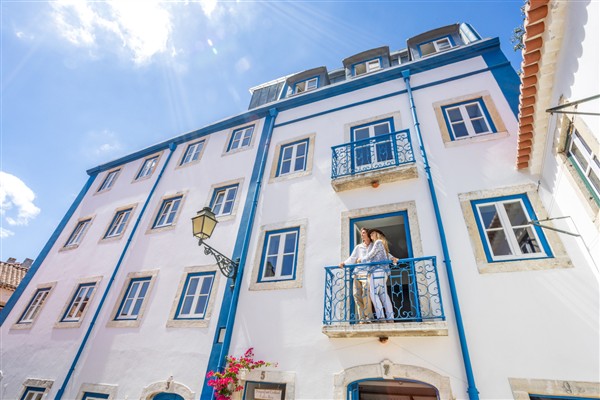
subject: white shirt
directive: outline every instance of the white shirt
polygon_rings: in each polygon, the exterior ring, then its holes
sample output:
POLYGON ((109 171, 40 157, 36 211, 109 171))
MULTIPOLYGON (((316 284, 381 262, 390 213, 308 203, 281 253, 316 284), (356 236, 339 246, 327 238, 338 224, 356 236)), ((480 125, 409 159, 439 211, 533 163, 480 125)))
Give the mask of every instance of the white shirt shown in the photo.
MULTIPOLYGON (((359 259, 363 262, 373 245, 372 241, 368 246, 363 242, 356 246, 353 251, 351 255, 343 262, 345 265, 350 264, 356 264, 359 259)), ((366 275, 368 271, 369 267, 367 266, 363 266, 361 267, 356 267, 353 272, 353 276, 360 275, 366 275)))

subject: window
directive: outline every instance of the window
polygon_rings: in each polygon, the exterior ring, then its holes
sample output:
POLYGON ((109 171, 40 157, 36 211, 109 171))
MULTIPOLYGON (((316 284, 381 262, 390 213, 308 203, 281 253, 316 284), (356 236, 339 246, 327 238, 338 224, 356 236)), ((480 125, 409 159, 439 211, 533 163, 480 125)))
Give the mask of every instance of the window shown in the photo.
POLYGON ((210 205, 213 212, 216 216, 220 216, 231 215, 232 211, 233 211, 238 188, 238 184, 229 186, 215 189, 210 205))
POLYGON ((471 201, 484 249, 489 262, 497 261, 518 260, 529 258, 538 258, 553 257, 543 232, 539 228, 529 222, 537 219, 526 194, 521 194, 504 197, 471 201))
POLYGON ((146 159, 136 177, 136 181, 142 178, 149 177, 153 172, 158 162, 158 156, 154 156, 154 157, 146 159))
POLYGON ((381 62, 380 58, 375 58, 377 59, 369 60, 364 62, 358 63, 353 65, 353 75, 358 76, 379 70, 381 67, 381 62))
POLYGON ((452 140, 458 140, 496 132, 495 127, 482 99, 477 99, 451 105, 443 106, 442 111, 452 140))
POLYGON ((352 141, 354 142, 353 150, 354 154, 354 166, 356 171, 367 170, 373 169, 374 167, 387 165, 386 161, 394 160, 394 157, 391 134, 394 130, 393 119, 390 118, 385 120, 377 121, 351 128, 352 141))
POLYGON ((44 304, 50 293, 51 287, 47 287, 38 289, 35 293, 24 312, 19 319, 18 324, 32 324, 37 316, 41 310, 44 304))
POLYGON ((97 191, 98 192, 104 191, 110 189, 114 183, 120 171, 120 169, 119 169, 112 171, 107 174, 104 180, 100 186, 97 191))
POLYGON ((188 146, 182 159, 180 165, 187 164, 198 160, 204 146, 204 141, 198 141, 200 142, 193 143, 188 146))
POLYGON ((596 153, 595 155, 592 149, 575 128, 572 128, 568 138, 566 150, 567 156, 588 189, 593 198, 600 204, 600 162, 596 153))
POLYGON ((133 320, 137 319, 139 314, 150 284, 151 277, 144 277, 146 278, 131 279, 128 288, 119 308, 117 315, 115 316, 115 320, 133 320))
POLYGON ((111 238, 120 236, 123 232, 130 217, 132 209, 130 208, 123 210, 117 211, 104 237, 105 238, 111 238))
POLYGON ((281 147, 277 176, 287 175, 292 173, 306 170, 307 152, 309 143, 308 139, 299 141, 281 147))
POLYGON ((281 280, 293 280, 295 276, 296 263, 298 244, 299 228, 294 228, 275 231, 266 232, 261 263, 261 270, 259 276, 259 282, 281 280))
POLYGON ((45 392, 45 388, 33 387, 26 387, 26 388, 20 400, 41 400, 45 392))
POLYGON ((93 293, 96 286, 96 282, 90 283, 80 284, 77 289, 73 297, 70 302, 66 312, 62 317, 61 322, 79 322, 84 314, 89 303, 93 293))
POLYGON ((177 309, 175 319, 204 319, 205 317, 210 295, 215 277, 215 271, 210 272, 201 272, 188 274, 185 283, 182 294, 179 300, 177 309))
POLYGON ((250 146, 253 134, 254 126, 251 126, 239 129, 238 129, 233 132, 227 149, 228 152, 250 146))
POLYGON ((178 197, 176 197, 164 200, 161 207, 154 224, 152 229, 157 228, 165 227, 173 225, 178 210, 182 199, 182 195, 178 197))
POLYGON ((294 94, 300 93, 312 90, 317 89, 318 85, 318 77, 313 77, 313 78, 295 83, 294 88, 294 94))
POLYGON ((82 398, 82 400, 105 400, 109 399, 109 394, 102 393, 88 392, 84 392, 82 398))
POLYGON ((78 222, 78 223, 65 244, 64 247, 70 247, 79 245, 88 228, 91 223, 91 219, 87 219, 78 222))
POLYGON ((419 45, 419 50, 422 56, 424 57, 432 54, 450 49, 452 47, 452 43, 449 37, 444 37, 446 38, 441 38, 436 40, 419 45))
POLYGON ((286 392, 286 383, 273 383, 261 381, 257 382, 247 381, 245 386, 244 393, 244 400, 258 400, 262 399, 277 400, 284 400, 286 392))

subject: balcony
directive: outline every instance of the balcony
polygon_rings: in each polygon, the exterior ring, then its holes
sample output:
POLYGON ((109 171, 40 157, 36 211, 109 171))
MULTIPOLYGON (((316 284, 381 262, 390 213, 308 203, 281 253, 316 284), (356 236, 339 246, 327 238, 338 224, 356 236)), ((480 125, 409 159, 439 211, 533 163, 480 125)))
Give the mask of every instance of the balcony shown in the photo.
POLYGON ((379 135, 366 139, 352 142, 332 147, 332 185, 335 191, 343 191, 365 186, 369 186, 375 183, 382 183, 414 178, 418 177, 409 131, 404 130, 388 134, 379 135))
POLYGON ((326 267, 323 325, 323 333, 332 338, 350 337, 426 336, 447 336, 447 329, 440 292, 436 263, 436 257, 425 257, 400 260, 396 263, 385 267, 378 263, 347 265, 343 269, 336 266, 326 267), (367 275, 374 277, 373 272, 387 267, 389 276, 385 282, 385 288, 391 301, 393 312, 393 321, 376 320, 374 314, 370 320, 360 320, 353 295, 354 276, 367 275))

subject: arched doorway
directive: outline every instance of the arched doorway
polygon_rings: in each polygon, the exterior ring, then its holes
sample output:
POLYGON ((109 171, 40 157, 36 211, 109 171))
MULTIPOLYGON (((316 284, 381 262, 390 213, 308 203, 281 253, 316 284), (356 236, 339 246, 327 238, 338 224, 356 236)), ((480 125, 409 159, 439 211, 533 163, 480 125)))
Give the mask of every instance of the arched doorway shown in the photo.
POLYGON ((168 393, 162 392, 164 393, 159 393, 155 395, 152 399, 153 400, 183 400, 185 399, 181 396, 177 394, 173 393, 168 393))
POLYGON ((348 385, 347 400, 439 400, 438 390, 433 386, 422 382, 399 379, 366 379, 353 382, 348 385))

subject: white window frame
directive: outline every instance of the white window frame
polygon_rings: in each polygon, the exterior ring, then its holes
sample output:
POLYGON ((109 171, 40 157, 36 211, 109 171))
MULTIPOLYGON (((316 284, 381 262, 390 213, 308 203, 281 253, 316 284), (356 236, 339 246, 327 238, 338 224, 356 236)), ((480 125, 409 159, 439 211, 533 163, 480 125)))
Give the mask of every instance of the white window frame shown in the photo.
POLYGON ((40 400, 42 399, 44 395, 46 390, 45 388, 33 387, 27 387, 24 392, 21 398, 21 400, 40 400))
POLYGON ((374 58, 376 59, 369 60, 362 62, 357 63, 353 65, 353 72, 354 76, 359 76, 371 73, 382 69, 381 60, 380 58, 374 58), (365 71, 360 73, 357 71, 357 67, 364 65, 365 71))
POLYGON ((597 179, 600 179, 600 162, 597 154, 595 154, 589 145, 585 141, 575 127, 569 135, 569 138, 567 146, 567 154, 576 165, 584 177, 587 184, 586 186, 595 193, 596 197, 600 197, 600 189, 593 184, 590 178, 590 174, 596 175, 597 179), (582 165, 582 161, 572 152, 574 147, 583 158, 587 166, 582 165))
POLYGON ((123 234, 130 219, 131 215, 133 211, 133 208, 127 208, 125 209, 117 210, 105 234, 104 239, 119 237, 123 234))
POLYGON ((176 312, 175 319, 179 320, 200 319, 204 319, 207 313, 212 292, 215 281, 216 271, 211 272, 193 273, 189 273, 186 275, 186 279, 180 300, 181 303, 178 307, 176 312), (206 297, 206 300, 204 308, 201 313, 191 312, 197 308, 200 297, 206 297), (184 304, 190 296, 192 299, 192 303, 190 307, 190 313, 184 314, 182 311, 184 304), (198 279, 198 283, 194 292, 195 293, 189 293, 190 286, 192 279, 198 279), (202 293, 201 291, 204 286, 204 282, 208 279, 210 279, 210 283, 207 293, 202 293))
POLYGON ((267 231, 265 234, 266 238, 263 250, 263 258, 261 262, 261 275, 259 278, 259 282, 264 282, 286 280, 293 280, 296 274, 298 255, 300 228, 296 227, 297 228, 287 228, 281 232, 273 231, 267 231), (289 275, 282 275, 283 257, 293 255, 293 269, 289 275), (266 267, 269 257, 276 257, 276 263, 274 267, 274 276, 269 277, 265 276, 266 267), (295 234, 295 244, 292 252, 285 253, 285 244, 289 234, 295 234), (271 240, 275 237, 279 237, 279 244, 277 249, 277 253, 271 254, 268 253, 271 245, 271 240))
POLYGON ((182 205, 183 195, 169 198, 162 201, 161 206, 154 223, 153 229, 162 228, 174 225, 177 218, 178 213, 182 205), (164 221, 162 223, 160 222, 164 217, 164 221))
POLYGON ((98 192, 102 192, 111 189, 116 180, 117 177, 120 171, 120 169, 116 169, 109 172, 107 174, 101 185, 99 187, 97 191, 98 192))
POLYGON ((294 94, 297 94, 306 92, 317 89, 318 87, 318 77, 314 77, 309 79, 294 83, 294 94))
POLYGON ((78 246, 81 242, 90 225, 91 225, 92 219, 90 218, 79 221, 64 245, 65 248, 78 246))
POLYGON ((116 315, 114 319, 119 321, 124 320, 137 320, 141 313, 143 305, 146 300, 146 296, 149 294, 152 277, 144 277, 142 278, 135 278, 130 280, 127 285, 128 289, 122 299, 116 315), (133 312, 139 302, 139 307, 137 313, 133 314, 133 312), (123 315, 123 311, 127 306, 128 310, 123 315))
POLYGON ((453 140, 461 140, 469 138, 481 136, 494 133, 492 126, 486 115, 486 110, 481 105, 480 101, 474 100, 475 101, 463 103, 465 104, 449 105, 444 107, 444 111, 446 120, 453 138, 453 140), (487 127, 487 131, 478 133, 474 131, 473 120, 483 119, 487 127), (467 136, 457 137, 454 130, 454 125, 459 123, 463 123, 467 130, 467 136), (481 115, 480 117, 472 118, 469 117, 466 107, 476 105, 481 115), (462 119, 459 121, 452 121, 450 117, 449 111, 454 109, 458 109, 462 119))
POLYGON ((135 180, 139 180, 145 178, 150 177, 154 171, 158 163, 159 157, 159 155, 158 155, 145 159, 137 175, 136 176, 135 180))
POLYGON ((233 132, 231 138, 229 145, 228 152, 244 148, 250 146, 252 142, 252 138, 254 129, 254 125, 238 129, 233 132))
POLYGON ((304 171, 306 170, 310 141, 306 139, 293 143, 281 146, 281 149, 278 164, 277 176, 284 176, 304 171), (304 161, 301 169, 296 169, 296 161, 298 157, 303 157, 304 161), (290 169, 286 172, 282 172, 284 162, 290 162, 290 169), (298 149, 301 145, 305 146, 305 150, 302 156, 298 156, 298 149), (286 154, 286 149, 288 149, 291 148, 291 153, 289 158, 285 158, 286 154))
POLYGON ((189 144, 179 165, 183 165, 198 161, 205 145, 205 141, 201 140, 194 143, 189 144))
POLYGON ((230 215, 234 212, 235 204, 237 197, 239 185, 236 184, 229 187, 220 188, 216 188, 214 192, 213 199, 211 206, 212 211, 217 217, 230 215), (231 204, 229 212, 224 212, 226 204, 231 204), (235 192, 232 200, 227 200, 231 192, 235 192))
POLYGON ((80 322, 87 310, 92 299, 98 282, 88 282, 86 283, 80 283, 75 291, 75 293, 71 298, 66 309, 66 311, 62 317, 60 322, 80 322), (80 313, 79 317, 75 316, 80 313))
POLYGON ((24 312, 22 314, 17 324, 31 324, 33 323, 43 307, 45 302, 49 296, 52 289, 52 287, 45 287, 37 289, 24 312))
POLYGON ((430 42, 420 44, 419 47, 421 54, 422 57, 424 57, 444 51, 452 48, 453 47, 452 43, 448 37, 442 37, 444 38, 437 39, 430 42), (434 51, 430 52, 429 51, 426 55, 424 52, 422 46, 426 45, 430 45, 428 44, 433 44, 434 51), (447 46, 445 46, 443 43, 447 44, 447 46))

